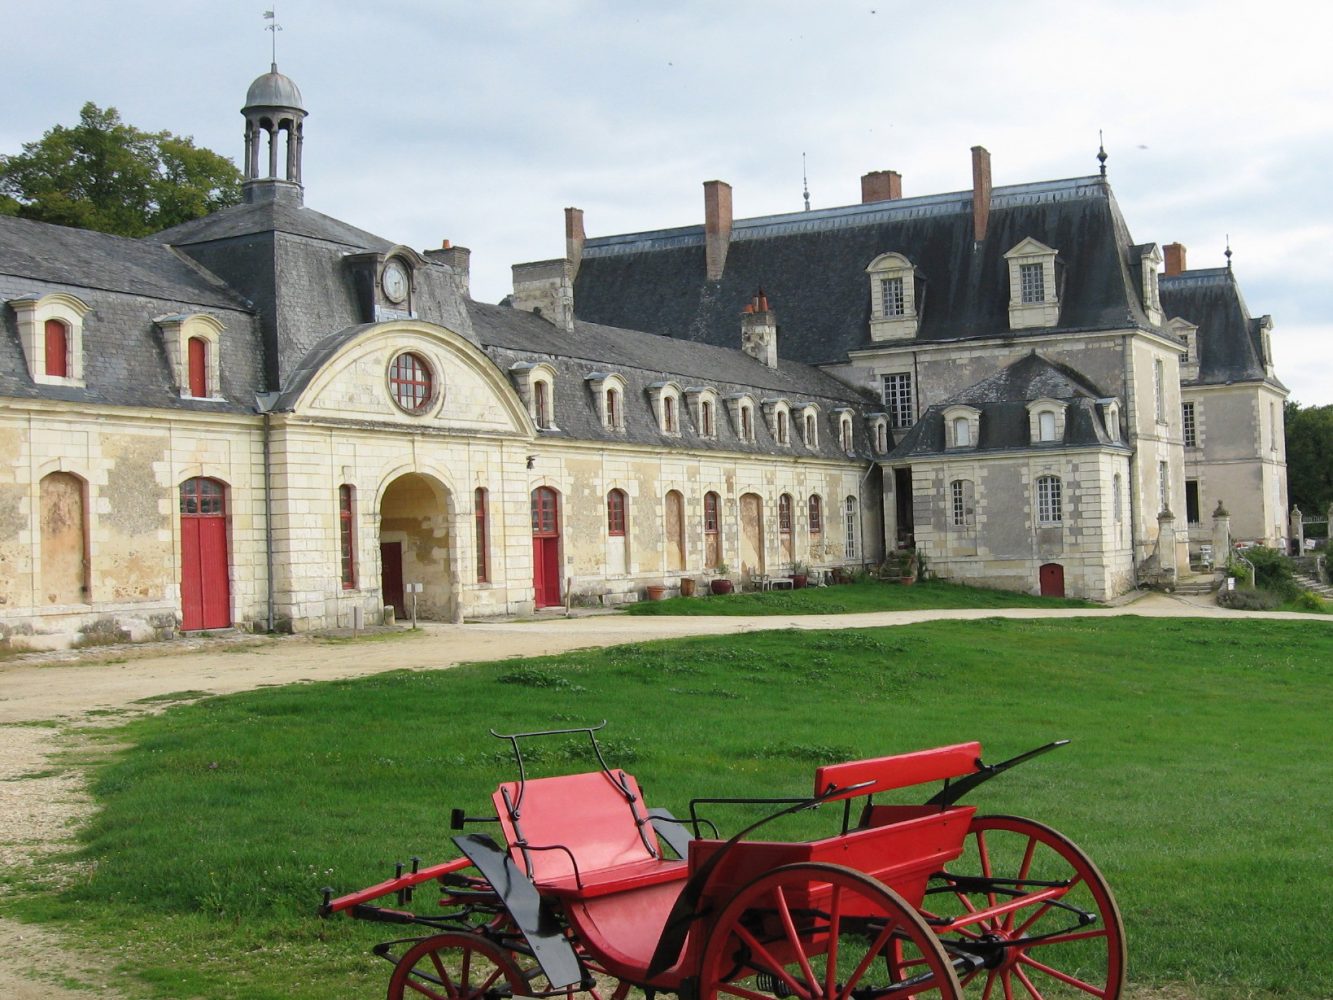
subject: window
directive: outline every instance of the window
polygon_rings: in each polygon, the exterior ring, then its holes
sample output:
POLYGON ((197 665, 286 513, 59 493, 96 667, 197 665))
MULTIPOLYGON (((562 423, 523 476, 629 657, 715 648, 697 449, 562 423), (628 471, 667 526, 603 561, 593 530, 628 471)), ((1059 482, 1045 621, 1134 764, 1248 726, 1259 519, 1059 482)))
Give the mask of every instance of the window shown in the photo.
POLYGON ((1186 490, 1185 494, 1186 500, 1186 515, 1188 524, 1193 526, 1201 524, 1198 481, 1190 478, 1185 484, 1186 490))
POLYGON ((612 489, 607 496, 607 520, 608 534, 612 536, 624 536, 626 532, 626 495, 624 491, 619 489, 612 489))
POLYGON ((881 314, 885 317, 899 317, 905 315, 904 279, 900 276, 882 279, 881 286, 882 310, 881 314))
POLYGON ((972 527, 974 523, 975 491, 973 482, 969 480, 954 480, 951 484, 951 520, 954 527, 972 527))
POLYGON ((1021 302, 1025 304, 1045 303, 1045 284, 1043 263, 1026 263, 1019 266, 1021 297, 1021 302))
POLYGON ((488 537, 488 490, 479 486, 474 491, 474 517, 476 561, 476 582, 481 583, 489 582, 488 537))
POLYGON ((753 434, 752 413, 751 408, 747 405, 741 405, 740 412, 741 438, 746 441, 753 441, 753 434))
POLYGON ((1157 423, 1166 423, 1164 363, 1161 359, 1155 359, 1153 372, 1154 382, 1154 390, 1155 412, 1157 423))
POLYGON ((605 396, 605 426, 611 429, 617 429, 621 427, 621 409, 620 392, 613 388, 607 388, 605 396))
POLYGON ((45 371, 48 376, 64 379, 69 377, 69 343, 68 328, 65 323, 57 319, 48 319, 45 323, 45 371))
POLYGON ((814 535, 821 534, 823 529, 822 504, 820 496, 813 493, 809 498, 808 505, 808 512, 809 534, 814 535))
POLYGON ((844 503, 845 525, 845 543, 844 554, 846 559, 855 559, 857 555, 856 535, 857 521, 857 505, 855 496, 847 496, 844 503))
POLYGON ((1062 524, 1062 482, 1057 476, 1042 476, 1037 479, 1038 503, 1038 520, 1040 525, 1048 526, 1062 524))
POLYGON ((1113 512, 1114 520, 1118 523, 1123 520, 1123 488, 1121 475, 1118 473, 1113 476, 1113 512))
POLYGON ((875 421, 874 427, 876 451, 880 454, 886 454, 889 449, 889 442, 887 424, 883 418, 875 421))
POLYGON ((1160 511, 1170 511, 1170 476, 1168 463, 1164 461, 1158 462, 1159 480, 1159 489, 1160 511))
POLYGON ((412 352, 405 352, 396 356, 391 363, 389 379, 392 398, 399 407, 408 413, 419 413, 428 406, 432 398, 433 381, 430 367, 424 358, 412 352))
POLYGON ((341 581, 343 590, 356 588, 354 489, 351 485, 345 484, 339 487, 339 524, 341 581))
POLYGON ((532 532, 535 537, 557 537, 557 494, 551 487, 540 487, 531 492, 531 510, 532 532))
POLYGON ((817 419, 815 410, 808 407, 804 413, 803 422, 803 441, 806 447, 814 449, 818 447, 817 419))
POLYGON ((206 398, 210 395, 208 381, 208 346, 206 341, 199 337, 190 337, 187 343, 188 353, 188 383, 190 396, 196 398, 206 398))
POLYGON ((1043 411, 1038 414, 1038 428, 1039 432, 1038 437, 1038 441, 1048 442, 1056 440, 1056 414, 1050 411, 1043 411))
POLYGON ((954 439, 955 446, 960 447, 967 447, 971 445, 971 436, 970 423, 965 416, 954 417, 953 425, 954 439))
POLYGON ((700 405, 700 432, 702 436, 710 438, 715 436, 715 427, 713 403, 709 400, 701 400, 700 405))
POLYGON ((551 425, 550 385, 546 380, 535 380, 533 384, 534 412, 535 424, 542 429, 549 429, 551 425))
POLYGON ((1195 403, 1186 401, 1182 406, 1182 416, 1183 442, 1186 447, 1197 447, 1198 443, 1195 416, 1195 403))
POLYGON ((785 445, 789 443, 788 417, 787 411, 779 410, 776 415, 776 436, 778 444, 785 445))
POLYGON ((42 477, 39 486, 41 556, 40 561, 40 602, 50 605, 90 604, 89 554, 87 531, 87 484, 83 479, 69 472, 57 471, 42 477))
POLYGON ((889 415, 891 426, 896 429, 910 428, 914 422, 914 409, 912 391, 912 377, 909 372, 885 374, 882 378, 883 392, 883 403, 889 415))
POLYGON ((710 491, 705 494, 704 501, 704 530, 706 534, 717 534, 719 530, 719 496, 716 492, 710 491))
POLYGON ((789 494, 784 493, 779 496, 778 510, 779 530, 780 534, 791 535, 793 528, 793 514, 792 499, 789 494))
POLYGON ((853 450, 852 420, 844 414, 839 419, 839 444, 842 450, 850 454, 853 450))
POLYGON ((719 529, 720 519, 720 499, 718 493, 709 490, 704 497, 704 543, 705 567, 714 568, 721 564, 721 549, 719 529))
POLYGON ((663 430, 668 433, 677 433, 678 429, 677 425, 676 402, 675 397, 671 396, 664 396, 663 401, 663 430))
POLYGON ((1270 412, 1269 429, 1269 445, 1270 451, 1277 452, 1278 421, 1276 404, 1270 401, 1269 408, 1270 412))

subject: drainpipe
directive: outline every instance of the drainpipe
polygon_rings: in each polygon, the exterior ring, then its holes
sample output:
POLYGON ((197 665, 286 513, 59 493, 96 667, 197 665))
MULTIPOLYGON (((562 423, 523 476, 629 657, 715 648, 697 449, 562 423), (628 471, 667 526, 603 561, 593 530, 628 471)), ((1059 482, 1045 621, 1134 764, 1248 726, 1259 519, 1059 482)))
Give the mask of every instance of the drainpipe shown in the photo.
POLYGON ((272 408, 278 397, 278 393, 264 393, 256 395, 256 404, 263 417, 263 482, 266 561, 266 627, 269 634, 275 630, 275 596, 271 472, 271 422, 272 408))

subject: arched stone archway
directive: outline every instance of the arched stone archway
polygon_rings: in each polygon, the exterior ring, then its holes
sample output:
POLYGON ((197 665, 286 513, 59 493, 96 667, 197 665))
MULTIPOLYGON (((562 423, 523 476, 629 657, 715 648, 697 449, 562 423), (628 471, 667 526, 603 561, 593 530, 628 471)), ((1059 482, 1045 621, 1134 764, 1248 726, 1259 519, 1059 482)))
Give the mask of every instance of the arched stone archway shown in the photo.
POLYGON ((458 597, 456 573, 457 540, 452 529, 454 500, 448 488, 435 477, 417 473, 408 473, 395 479, 385 488, 380 502, 379 537, 382 599, 386 605, 393 605, 400 619, 410 614, 413 600, 408 585, 421 584, 421 591, 415 595, 417 617, 424 620, 449 621, 454 619, 458 597))

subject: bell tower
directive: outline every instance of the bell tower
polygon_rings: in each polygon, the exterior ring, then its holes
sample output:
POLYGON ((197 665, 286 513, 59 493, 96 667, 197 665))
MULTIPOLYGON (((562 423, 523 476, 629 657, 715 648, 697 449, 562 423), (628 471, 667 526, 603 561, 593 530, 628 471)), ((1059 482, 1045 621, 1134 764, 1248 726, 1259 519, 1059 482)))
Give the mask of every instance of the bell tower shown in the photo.
POLYGON ((250 85, 242 112, 246 120, 243 192, 247 203, 282 198, 302 203, 301 162, 303 135, 303 121, 306 116, 301 94, 294 81, 279 72, 275 61, 269 72, 259 77, 250 85), (262 157, 267 143, 267 174, 263 173, 262 157), (280 152, 285 146, 285 153, 280 174, 280 152))

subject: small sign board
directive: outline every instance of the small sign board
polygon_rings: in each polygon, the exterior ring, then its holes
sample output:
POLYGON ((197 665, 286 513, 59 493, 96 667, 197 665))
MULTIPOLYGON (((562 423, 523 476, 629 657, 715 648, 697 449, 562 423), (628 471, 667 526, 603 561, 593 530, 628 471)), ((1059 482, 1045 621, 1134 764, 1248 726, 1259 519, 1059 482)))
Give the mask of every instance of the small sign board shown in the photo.
POLYGON ((405 593, 414 594, 422 593, 423 589, 423 585, 420 583, 409 583, 405 585, 405 593))

